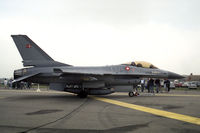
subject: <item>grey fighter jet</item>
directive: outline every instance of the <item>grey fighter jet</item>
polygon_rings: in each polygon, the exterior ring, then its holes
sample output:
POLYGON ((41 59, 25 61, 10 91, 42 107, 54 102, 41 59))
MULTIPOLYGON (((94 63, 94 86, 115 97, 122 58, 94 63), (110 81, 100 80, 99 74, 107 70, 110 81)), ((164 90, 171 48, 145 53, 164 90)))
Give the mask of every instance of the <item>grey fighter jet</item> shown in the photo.
POLYGON ((171 72, 159 69, 153 65, 149 63, 143 62, 134 62, 126 63, 118 65, 105 66, 91 67, 77 67, 59 62, 55 61, 47 54, 26 35, 11 35, 23 60, 23 64, 25 68, 20 69, 14 71, 14 79, 13 83, 23 81, 31 83, 49 84, 50 89, 54 89, 56 90, 69 92, 77 94, 81 97, 87 97, 87 95, 104 95, 109 94, 120 91, 124 92, 128 92, 128 93, 131 98, 134 94, 132 89, 139 84, 141 78, 161 78, 176 79, 183 78, 181 75, 171 72), (124 88, 119 89, 119 86, 129 86, 124 88))

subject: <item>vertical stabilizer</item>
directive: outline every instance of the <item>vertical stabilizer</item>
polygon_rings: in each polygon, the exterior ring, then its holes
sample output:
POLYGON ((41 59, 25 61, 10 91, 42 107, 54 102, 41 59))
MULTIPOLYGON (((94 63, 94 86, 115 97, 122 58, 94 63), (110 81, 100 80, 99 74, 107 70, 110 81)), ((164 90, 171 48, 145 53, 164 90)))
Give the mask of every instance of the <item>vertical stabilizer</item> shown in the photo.
POLYGON ((36 44, 27 36, 25 35, 11 35, 11 36, 13 39, 21 56, 23 60, 23 65, 26 66, 60 66, 67 65, 59 62, 54 61, 47 53, 46 53, 36 44))

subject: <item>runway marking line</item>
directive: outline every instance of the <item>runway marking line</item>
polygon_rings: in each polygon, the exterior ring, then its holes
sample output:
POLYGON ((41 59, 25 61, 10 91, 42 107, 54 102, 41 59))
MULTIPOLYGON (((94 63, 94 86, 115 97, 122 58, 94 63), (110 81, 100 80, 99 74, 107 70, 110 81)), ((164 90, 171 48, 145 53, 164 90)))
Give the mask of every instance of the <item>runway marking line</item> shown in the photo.
POLYGON ((152 114, 159 116, 165 117, 168 118, 177 120, 190 123, 198 125, 200 125, 200 118, 190 116, 186 115, 179 114, 175 113, 162 110, 152 108, 148 107, 146 107, 138 105, 128 103, 119 101, 106 98, 91 96, 90 97, 96 100, 112 104, 127 108, 136 110, 152 114))
POLYGON ((195 95, 187 94, 189 95, 185 94, 156 94, 156 96, 178 96, 191 97, 200 97, 200 95, 195 95))

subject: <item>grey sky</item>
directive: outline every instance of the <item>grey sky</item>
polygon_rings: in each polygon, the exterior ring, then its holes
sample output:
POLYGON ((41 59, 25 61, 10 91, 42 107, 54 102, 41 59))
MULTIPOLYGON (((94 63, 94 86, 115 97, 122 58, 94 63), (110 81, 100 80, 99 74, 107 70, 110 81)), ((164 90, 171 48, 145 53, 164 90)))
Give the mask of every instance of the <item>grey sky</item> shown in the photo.
POLYGON ((176 72, 182 74, 190 74, 191 72, 195 74, 200 74, 200 54, 199 50, 200 34, 200 1, 195 0, 122 0, 0 0, 0 55, 1 59, 0 66, 0 77, 11 77, 14 69, 22 68, 21 58, 10 36, 12 34, 26 34, 54 59, 58 61, 73 65, 94 66, 118 64, 135 60, 144 60, 152 63, 160 68, 176 72))

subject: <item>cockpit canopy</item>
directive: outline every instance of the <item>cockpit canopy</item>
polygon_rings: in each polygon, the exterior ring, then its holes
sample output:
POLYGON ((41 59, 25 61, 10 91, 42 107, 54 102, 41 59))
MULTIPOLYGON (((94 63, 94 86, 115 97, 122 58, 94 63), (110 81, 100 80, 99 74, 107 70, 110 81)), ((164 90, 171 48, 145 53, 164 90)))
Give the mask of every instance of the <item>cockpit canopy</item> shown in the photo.
POLYGON ((140 67, 145 68, 158 69, 157 67, 150 63, 143 61, 136 61, 132 62, 124 63, 121 65, 126 65, 140 67))

